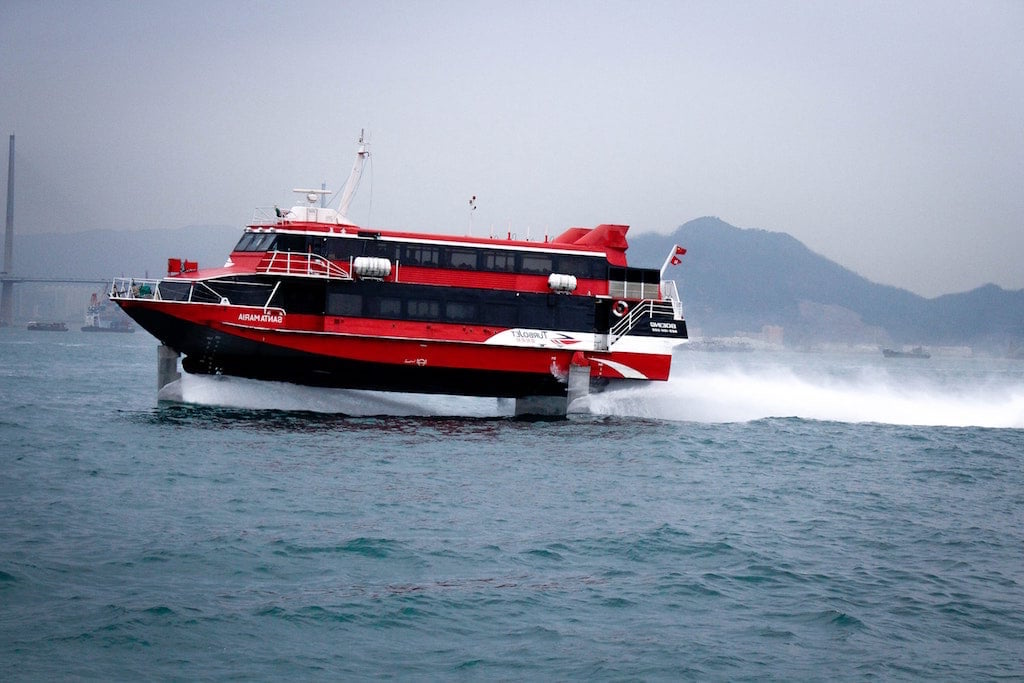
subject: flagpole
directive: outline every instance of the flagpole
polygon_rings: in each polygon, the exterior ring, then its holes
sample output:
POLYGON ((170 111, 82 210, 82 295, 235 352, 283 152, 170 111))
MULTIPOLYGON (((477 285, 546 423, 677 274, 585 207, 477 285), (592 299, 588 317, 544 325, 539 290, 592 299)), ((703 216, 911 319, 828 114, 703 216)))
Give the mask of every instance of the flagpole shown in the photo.
POLYGON ((680 257, 686 253, 686 249, 677 244, 673 246, 665 260, 660 272, 660 277, 663 281, 664 279, 665 272, 670 265, 675 265, 681 262, 680 257))

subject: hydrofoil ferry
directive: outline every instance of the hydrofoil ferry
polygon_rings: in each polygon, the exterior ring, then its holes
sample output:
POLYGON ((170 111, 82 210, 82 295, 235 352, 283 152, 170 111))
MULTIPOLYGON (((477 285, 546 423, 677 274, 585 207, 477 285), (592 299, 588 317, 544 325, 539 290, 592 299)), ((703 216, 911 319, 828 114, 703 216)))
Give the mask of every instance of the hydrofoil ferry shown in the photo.
POLYGON ((161 279, 116 278, 108 297, 160 342, 157 379, 161 387, 178 377, 178 360, 187 373, 225 375, 317 386, 416 393, 515 398, 517 415, 564 415, 574 398, 613 385, 668 380, 673 348, 687 339, 686 323, 675 283, 663 276, 686 250, 674 245, 661 270, 629 267, 626 258, 628 225, 603 224, 592 228, 572 227, 556 237, 535 242, 503 236, 450 235, 363 228, 346 217, 369 150, 363 137, 338 209, 324 206, 325 190, 296 189, 304 201, 289 209, 259 210, 221 268, 202 268, 187 259, 169 258, 167 276, 161 279))

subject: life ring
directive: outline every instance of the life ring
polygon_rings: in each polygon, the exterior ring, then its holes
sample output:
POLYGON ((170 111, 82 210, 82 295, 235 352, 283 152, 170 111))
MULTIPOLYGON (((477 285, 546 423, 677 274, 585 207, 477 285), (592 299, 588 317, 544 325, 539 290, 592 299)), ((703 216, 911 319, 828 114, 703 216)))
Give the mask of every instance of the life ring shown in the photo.
POLYGON ((612 311, 615 316, 620 318, 626 315, 629 309, 628 304, 624 301, 620 300, 613 305, 612 311))

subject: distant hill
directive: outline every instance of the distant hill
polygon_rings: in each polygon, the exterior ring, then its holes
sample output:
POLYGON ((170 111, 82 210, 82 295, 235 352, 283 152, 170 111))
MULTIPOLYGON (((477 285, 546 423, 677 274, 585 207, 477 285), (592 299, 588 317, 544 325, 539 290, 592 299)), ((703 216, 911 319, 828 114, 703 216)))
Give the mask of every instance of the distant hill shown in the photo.
POLYGON ((1007 291, 991 284, 969 292, 927 299, 900 288, 874 283, 812 251, 788 234, 735 227, 711 216, 687 222, 670 235, 638 235, 630 238, 630 264, 659 268, 672 245, 678 243, 689 251, 670 276, 677 280, 689 323, 708 336, 729 336, 741 332, 759 332, 764 324, 784 327, 786 343, 796 345, 824 342, 842 342, 885 345, 894 344, 969 345, 999 351, 1024 341, 1024 291, 1007 291))
MULTIPOLYGON (((968 345, 997 352, 1024 345, 1024 291, 1007 291, 991 284, 969 292, 926 299, 903 289, 874 283, 812 251, 788 234, 732 226, 716 218, 706 217, 687 222, 670 235, 643 234, 630 237, 629 261, 633 266, 660 267, 672 245, 678 243, 689 251, 669 275, 678 282, 689 325, 706 336, 730 336, 740 333, 758 333, 764 325, 783 326, 786 345, 796 346, 827 342, 885 345, 968 345)), ((63 234, 15 235, 14 273, 25 277, 62 275, 78 278, 109 278, 120 275, 159 277, 165 273, 168 257, 194 259, 202 266, 220 266, 241 234, 239 226, 190 226, 176 229, 125 232, 97 231, 63 234)), ((71 299, 76 316, 84 303, 71 299)))

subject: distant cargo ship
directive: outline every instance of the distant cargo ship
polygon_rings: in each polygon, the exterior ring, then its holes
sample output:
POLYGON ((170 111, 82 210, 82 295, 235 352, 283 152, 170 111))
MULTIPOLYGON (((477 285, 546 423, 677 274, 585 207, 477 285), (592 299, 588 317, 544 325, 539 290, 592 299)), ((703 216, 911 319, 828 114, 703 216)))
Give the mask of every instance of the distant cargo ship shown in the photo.
POLYGON ((882 350, 884 357, 889 358, 908 358, 927 359, 932 356, 920 346, 908 351, 890 349, 886 348, 882 350))
POLYGON ((135 332, 135 327, 127 316, 115 305, 108 300, 101 300, 98 294, 92 293, 89 306, 85 315, 85 324, 80 330, 84 332, 106 332, 131 333, 135 332))
POLYGON ((31 331, 60 331, 65 332, 69 330, 64 322, 43 322, 33 321, 28 323, 27 329, 31 331))

